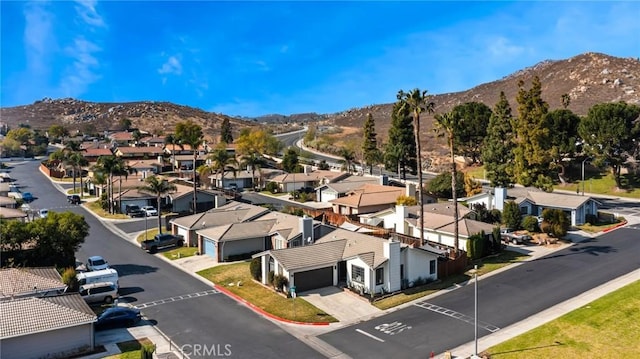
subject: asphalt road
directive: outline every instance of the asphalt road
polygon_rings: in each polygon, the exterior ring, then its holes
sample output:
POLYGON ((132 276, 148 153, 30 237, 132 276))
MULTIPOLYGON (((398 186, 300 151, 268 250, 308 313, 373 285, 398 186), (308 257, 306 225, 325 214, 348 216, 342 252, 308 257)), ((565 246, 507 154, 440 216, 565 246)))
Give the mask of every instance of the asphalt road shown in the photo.
MULTIPOLYGON (((640 268, 639 246, 640 232, 639 226, 617 230, 550 255, 530 262, 479 281, 478 290, 478 303, 479 337, 513 324, 615 278, 640 268)), ((323 335, 320 338, 354 358, 381 357, 405 358, 426 357, 432 352, 440 353, 474 340, 474 286, 470 285, 378 318, 323 335)))
MULTIPOLYGON (((90 226, 90 234, 76 254, 78 260, 85 261, 90 255, 101 255, 119 272, 122 300, 138 306, 148 304, 142 310, 143 314, 152 321, 179 346, 190 344, 211 347, 217 345, 223 348, 228 344, 233 357, 244 358, 280 358, 284 357, 301 358, 321 358, 321 355, 274 324, 222 294, 218 293, 187 299, 177 297, 207 291, 212 287, 160 259, 141 250, 136 246, 112 233, 82 207, 68 205, 64 194, 60 193, 46 177, 38 171, 39 161, 31 161, 15 165, 10 174, 23 187, 23 191, 31 191, 37 199, 32 204, 34 208, 47 208, 53 211, 70 211, 83 215, 90 226), (151 303, 170 298, 175 299, 157 305, 151 303)), ((190 358, 199 358, 196 354, 190 358)))

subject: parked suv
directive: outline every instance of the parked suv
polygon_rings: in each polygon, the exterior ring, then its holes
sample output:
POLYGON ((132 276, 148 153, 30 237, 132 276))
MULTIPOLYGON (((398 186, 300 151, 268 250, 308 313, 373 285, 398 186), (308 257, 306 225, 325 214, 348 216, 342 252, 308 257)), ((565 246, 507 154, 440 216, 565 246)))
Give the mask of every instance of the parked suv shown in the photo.
POLYGON ((71 195, 67 196, 68 203, 73 204, 79 204, 81 203, 81 199, 79 195, 71 195))
POLYGON ((143 217, 145 216, 145 212, 137 205, 126 205, 125 210, 126 214, 131 217, 143 217))
POLYGON ((114 283, 110 282, 98 282, 80 286, 79 291, 82 298, 88 303, 101 303, 103 302, 109 304, 113 302, 118 296, 118 288, 114 283))

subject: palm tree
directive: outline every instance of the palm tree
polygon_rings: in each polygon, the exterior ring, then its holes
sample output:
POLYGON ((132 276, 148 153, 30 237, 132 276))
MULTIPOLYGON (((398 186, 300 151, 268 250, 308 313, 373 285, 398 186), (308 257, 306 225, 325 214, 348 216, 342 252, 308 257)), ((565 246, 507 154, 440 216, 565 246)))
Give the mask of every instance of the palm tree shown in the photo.
POLYGON ((355 155, 354 151, 351 150, 346 148, 342 148, 340 151, 340 155, 343 159, 343 168, 346 167, 346 171, 350 174, 352 169, 353 163, 355 159, 355 155))
POLYGON ((176 191, 176 186, 165 179, 163 179, 155 175, 151 175, 145 179, 145 186, 140 187, 139 191, 151 194, 156 195, 158 211, 158 230, 161 235, 162 232, 162 224, 161 219, 162 215, 161 210, 161 198, 168 194, 176 191))
POLYGON ((165 137, 165 145, 171 145, 171 152, 170 150, 171 156, 171 171, 174 171, 175 157, 174 150, 175 152, 175 146, 178 142, 174 135, 175 134, 167 134, 165 137))
POLYGON ((82 167, 88 165, 88 160, 79 152, 71 152, 66 158, 66 163, 72 166, 73 172, 73 191, 75 194, 76 188, 76 173, 78 173, 80 178, 80 195, 82 198, 83 194, 82 167))
POLYGON ((435 116, 436 129, 439 133, 439 135, 446 135, 450 152, 451 162, 451 178, 452 194, 454 206, 454 252, 457 259, 459 248, 458 208, 457 194, 456 187, 457 189, 456 167, 454 155, 454 135, 458 123, 458 119, 453 112, 435 116))
POLYGON ((420 114, 424 112, 431 113, 434 111, 435 104, 429 101, 426 90, 422 92, 417 88, 408 93, 404 93, 401 89, 396 96, 401 105, 398 112, 402 113, 405 109, 409 109, 413 113, 414 129, 414 135, 416 144, 418 183, 419 192, 420 220, 420 235, 421 243, 424 243, 424 207, 423 178, 421 152, 421 147, 419 135, 420 133, 420 114))
POLYGON ((98 158, 95 170, 104 174, 108 174, 107 187, 108 198, 109 204, 108 208, 110 213, 114 213, 113 202, 113 176, 117 169, 121 167, 122 160, 112 155, 110 156, 101 156, 98 158))
POLYGON ((193 152, 193 214, 197 213, 197 192, 196 169, 196 165, 199 146, 203 143, 204 138, 203 137, 202 128, 191 120, 185 122, 181 122, 176 125, 175 137, 182 145, 186 144, 190 146, 193 152))
POLYGON ((232 171, 235 178, 237 169, 239 165, 235 157, 229 153, 226 149, 225 143, 220 143, 212 153, 206 158, 211 164, 198 167, 198 172, 202 178, 211 173, 217 174, 221 173, 221 186, 224 186, 224 176, 226 171, 232 171))
POLYGON ((255 186, 256 188, 255 173, 256 169, 259 169, 264 163, 264 158, 258 153, 252 152, 248 154, 241 157, 241 166, 251 167, 252 173, 252 185, 255 190, 255 186))

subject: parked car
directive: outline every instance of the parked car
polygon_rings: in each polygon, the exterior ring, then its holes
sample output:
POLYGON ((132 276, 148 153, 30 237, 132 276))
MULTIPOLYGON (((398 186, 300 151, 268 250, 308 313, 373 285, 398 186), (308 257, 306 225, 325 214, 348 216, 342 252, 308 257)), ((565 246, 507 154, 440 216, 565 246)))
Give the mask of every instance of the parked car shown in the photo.
POLYGON ((95 326, 96 330, 117 327, 128 327, 137 324, 141 319, 141 315, 139 309, 117 306, 108 309, 98 316, 95 326))
POLYGON ((143 217, 145 216, 145 212, 137 205, 126 205, 125 208, 125 212, 128 216, 133 218, 136 217, 143 217))
POLYGON ((47 209, 40 209, 38 213, 40 218, 46 218, 48 216, 49 210, 47 209))
POLYGON ((532 240, 531 236, 527 234, 520 234, 513 230, 513 229, 508 228, 505 228, 501 229, 501 239, 506 242, 510 242, 514 244, 522 244, 526 242, 528 242, 532 240))
POLYGON ((82 285, 79 289, 79 293, 84 300, 88 303, 105 303, 109 304, 113 302, 118 296, 118 287, 114 283, 110 282, 99 282, 82 285))
POLYGON ((28 203, 34 201, 35 199, 32 194, 33 193, 27 192, 23 192, 22 195, 22 199, 26 202, 28 203))
POLYGON ((109 268, 108 262, 105 260, 100 256, 93 256, 88 258, 87 262, 86 267, 88 271, 97 271, 107 269, 109 268))
POLYGON ((70 195, 66 197, 68 198, 67 199, 68 203, 73 204, 79 204, 81 203, 81 199, 79 195, 70 195))
POLYGON ((144 206, 143 205, 142 210, 146 215, 147 216, 156 216, 158 215, 158 211, 152 206, 144 206))
POLYGON ((155 235, 153 239, 147 240, 141 242, 141 248, 151 253, 156 253, 159 249, 163 248, 176 246, 177 247, 182 247, 184 244, 184 237, 182 236, 164 233, 155 235))

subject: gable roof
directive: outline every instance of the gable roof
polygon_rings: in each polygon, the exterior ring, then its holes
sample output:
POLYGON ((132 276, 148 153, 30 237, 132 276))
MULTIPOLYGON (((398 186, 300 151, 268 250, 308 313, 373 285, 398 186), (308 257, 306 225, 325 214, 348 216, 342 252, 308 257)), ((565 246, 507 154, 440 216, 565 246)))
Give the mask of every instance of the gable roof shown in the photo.
POLYGON ((359 188, 364 184, 378 184, 379 180, 375 178, 370 177, 358 176, 350 176, 337 182, 328 183, 318 187, 318 188, 327 188, 332 190, 338 193, 346 193, 354 190, 359 188))
POLYGON ((327 170, 317 170, 312 172, 304 173, 287 173, 276 176, 271 179, 273 182, 282 183, 309 182, 318 182, 323 180, 330 181, 337 179, 345 174, 341 172, 335 172, 327 170))
POLYGON ((343 253, 348 240, 344 239, 318 243, 311 245, 269 251, 270 254, 289 271, 300 269, 333 265, 343 259, 343 253))
POLYGON ((94 157, 105 156, 109 156, 113 155, 112 151, 110 149, 106 148, 90 148, 86 149, 82 152, 81 153, 83 157, 94 157))
POLYGON ((565 208, 576 209, 591 199, 590 197, 586 196, 579 196, 564 194, 541 192, 528 192, 526 199, 528 199, 537 205, 541 206, 550 207, 565 208))
POLYGON ((224 242, 229 241, 249 239, 250 238, 264 237, 268 235, 276 221, 274 218, 269 220, 258 220, 249 222, 233 223, 226 225, 219 226, 196 231, 196 233, 202 236, 224 242))
POLYGON ((116 149, 116 153, 127 154, 137 154, 141 155, 146 154, 158 155, 162 155, 164 152, 162 148, 158 147, 150 146, 152 147, 129 147, 121 146, 116 149))
MULTIPOLYGON (((423 207, 425 213, 432 213, 445 215, 453 217, 454 213, 454 202, 439 202, 437 203, 432 203, 424 204, 423 207)), ((464 205, 459 203, 458 206, 458 215, 460 219, 472 211, 464 205)), ((420 214, 420 205, 410 206, 407 209, 408 213, 413 216, 419 218, 420 214)))
POLYGON ((208 228, 228 224, 231 222, 242 222, 253 219, 270 211, 268 209, 253 205, 232 201, 222 206, 205 212, 172 219, 171 223, 184 227, 190 230, 198 227, 203 228, 208 228))
POLYGON ((0 299, 14 297, 29 295, 66 288, 66 286, 62 281, 60 274, 52 267, 39 267, 37 268, 10 268, 0 269, 0 299))
POLYGON ((120 132, 116 132, 109 135, 108 137, 113 140, 116 141, 132 141, 133 139, 133 132, 121 131, 120 132))
MULTIPOLYGON (((433 213, 425 212, 425 217, 424 222, 425 230, 433 230, 450 234, 454 234, 454 219, 452 215, 448 215, 437 213, 433 213)), ((460 217, 458 221, 459 229, 459 235, 468 237, 484 230, 487 235, 493 231, 494 226, 490 224, 478 221, 460 217)), ((404 220, 414 227, 419 228, 418 218, 408 218, 404 220)))
POLYGON ((78 293, 51 297, 31 297, 9 300, 0 300, 0 311, 2 314, 2 319, 0 322, 0 338, 5 339, 7 338, 71 327, 84 324, 92 323, 96 321, 96 315, 81 297, 78 293))
POLYGON ((357 189, 350 192, 345 196, 329 201, 330 203, 342 205, 355 208, 387 204, 394 204, 398 197, 405 194, 405 189, 400 187, 396 187, 373 184, 365 184, 357 189))

